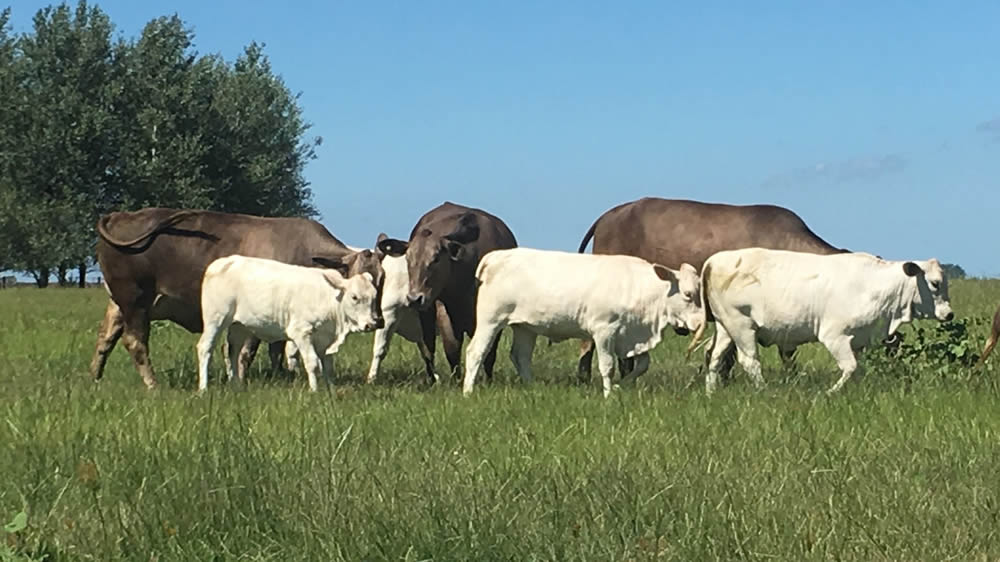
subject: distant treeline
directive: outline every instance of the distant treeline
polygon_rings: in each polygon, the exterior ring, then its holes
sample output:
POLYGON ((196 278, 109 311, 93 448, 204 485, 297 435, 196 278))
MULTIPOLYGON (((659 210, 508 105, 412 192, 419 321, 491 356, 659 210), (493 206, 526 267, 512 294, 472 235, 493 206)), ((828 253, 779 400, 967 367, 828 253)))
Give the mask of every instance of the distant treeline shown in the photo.
POLYGON ((153 206, 189 207, 267 215, 315 216, 310 190, 301 172, 322 139, 305 139, 307 130, 297 98, 274 73, 260 45, 252 42, 233 63, 217 55, 200 55, 193 50, 193 34, 176 15, 150 20, 137 39, 118 36, 110 19, 100 8, 82 1, 74 7, 64 4, 43 8, 34 15, 32 31, 15 36, 10 29, 10 8, 0 12, 0 270, 23 271, 44 287, 52 274, 64 285, 73 269, 81 281, 93 263, 96 219, 105 212, 153 206))

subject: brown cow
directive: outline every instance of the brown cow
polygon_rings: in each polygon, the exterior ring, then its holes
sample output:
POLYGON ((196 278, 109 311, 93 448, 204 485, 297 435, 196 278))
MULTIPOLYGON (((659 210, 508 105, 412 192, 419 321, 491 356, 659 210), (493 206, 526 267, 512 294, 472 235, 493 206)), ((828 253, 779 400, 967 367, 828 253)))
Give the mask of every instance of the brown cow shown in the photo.
MULTIPOLYGON (((436 331, 436 301, 440 301, 446 312, 439 320, 443 345, 453 376, 457 375, 464 335, 473 336, 475 329, 475 301, 478 288, 474 272, 482 256, 493 250, 517 247, 516 239, 502 220, 482 210, 446 202, 422 215, 412 231, 409 240, 385 239, 378 242, 378 249, 388 255, 406 255, 409 283, 408 300, 419 312, 425 346, 421 349, 428 364, 433 365, 436 331)), ((496 355, 496 341, 484 361, 484 369, 491 378, 496 355)))
MULTIPOLYGON (((171 320, 191 332, 201 332, 201 282, 205 270, 214 259, 234 254, 271 259, 296 265, 332 267, 349 276, 366 271, 372 275, 380 296, 383 274, 380 261, 383 255, 370 250, 352 251, 316 221, 300 218, 270 218, 196 210, 180 210, 164 208, 148 208, 133 212, 117 212, 102 216, 97 223, 98 239, 96 253, 110 299, 100 330, 90 373, 95 380, 101 379, 108 355, 121 337, 147 387, 154 388, 156 382, 148 354, 150 320, 171 320)), ((259 344, 255 339, 242 350, 238 371, 241 378, 259 344)), ((272 361, 277 362, 282 343, 272 346, 272 361)))
MULTIPOLYGON (((614 207, 600 216, 585 234, 578 251, 582 254, 593 237, 593 253, 631 255, 675 269, 688 262, 699 270, 707 258, 718 251, 757 247, 823 254, 843 253, 849 251, 831 246, 811 231, 800 217, 788 209, 771 205, 751 205, 743 206, 647 197, 614 207)), ((592 342, 583 342, 578 372, 582 378, 589 378, 593 353, 592 342)), ((630 367, 620 366, 621 372, 630 372, 630 367)), ((732 358, 725 364, 732 365, 732 358)))
POLYGON ((977 363, 977 367, 983 365, 1000 338, 1000 307, 999 305, 994 315, 991 334, 988 340, 980 358, 977 363))

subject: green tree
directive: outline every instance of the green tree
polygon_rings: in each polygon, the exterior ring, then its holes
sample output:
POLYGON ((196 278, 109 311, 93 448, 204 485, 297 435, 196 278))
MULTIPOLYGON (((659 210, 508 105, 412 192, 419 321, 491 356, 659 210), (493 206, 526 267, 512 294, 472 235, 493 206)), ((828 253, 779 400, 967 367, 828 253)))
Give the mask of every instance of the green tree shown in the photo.
POLYGON ((941 265, 944 272, 948 279, 963 279, 967 276, 965 271, 960 265, 956 264, 947 263, 941 265))
POLYGON ((10 192, 6 202, 16 224, 8 230, 16 236, 14 260, 16 267, 32 274, 39 286, 47 285, 50 270, 58 270, 60 283, 65 283, 67 270, 74 266, 80 271, 81 284, 93 252, 93 229, 103 196, 113 181, 115 119, 111 103, 114 58, 111 40, 112 23, 102 11, 81 1, 73 11, 65 4, 38 10, 33 21, 33 32, 19 38, 13 67, 17 90, 14 97, 17 103, 10 113, 7 148, 12 159, 5 174, 10 192))
POLYGON ((62 284, 75 266, 82 285, 95 243, 94 223, 102 213, 151 206, 189 207, 265 215, 311 216, 316 214, 303 170, 321 139, 302 140, 310 125, 303 121, 298 99, 274 73, 260 45, 252 43, 232 65, 216 55, 200 56, 193 50, 193 35, 177 15, 151 20, 136 40, 113 40, 111 20, 99 9, 81 0, 73 10, 66 3, 37 11, 31 32, 12 39, 6 27, 9 11, 0 20, 0 212, 0 256, 12 256, 13 267, 32 274, 43 287, 53 270, 62 284))

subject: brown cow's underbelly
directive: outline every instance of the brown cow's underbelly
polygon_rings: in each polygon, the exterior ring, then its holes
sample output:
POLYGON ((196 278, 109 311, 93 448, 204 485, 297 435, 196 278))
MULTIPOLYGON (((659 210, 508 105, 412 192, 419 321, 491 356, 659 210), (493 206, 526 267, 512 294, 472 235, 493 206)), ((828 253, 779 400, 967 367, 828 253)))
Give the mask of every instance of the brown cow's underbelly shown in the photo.
POLYGON ((167 320, 172 321, 180 325, 190 332, 199 334, 203 329, 201 314, 199 306, 180 299, 158 293, 149 312, 150 320, 167 320))

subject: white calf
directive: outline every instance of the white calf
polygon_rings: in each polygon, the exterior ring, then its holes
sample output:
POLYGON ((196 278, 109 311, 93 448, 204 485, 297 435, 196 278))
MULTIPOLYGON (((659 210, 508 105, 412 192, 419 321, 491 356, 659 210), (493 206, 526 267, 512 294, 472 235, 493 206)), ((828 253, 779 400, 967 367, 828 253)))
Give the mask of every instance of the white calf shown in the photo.
POLYGON ((648 369, 648 352, 661 341, 663 330, 669 325, 684 329, 698 329, 702 320, 699 277, 694 267, 687 263, 676 271, 632 256, 584 254, 517 248, 489 252, 479 263, 476 274, 479 284, 476 312, 476 331, 467 351, 463 393, 470 394, 484 356, 502 329, 509 324, 513 329, 512 360, 520 376, 527 382, 531 377, 531 357, 537 335, 544 335, 554 342, 571 338, 594 339, 605 396, 610 393, 614 358, 637 357, 630 379, 648 369))
POLYGON ((332 363, 332 357, 349 333, 357 331, 370 331, 377 327, 376 290, 371 276, 366 273, 346 279, 335 270, 294 266, 270 260, 233 255, 215 260, 205 271, 201 296, 202 301, 203 333, 197 345, 199 364, 199 391, 207 387, 208 369, 212 351, 220 334, 228 328, 229 378, 233 381, 239 352, 244 342, 251 334, 266 342, 289 341, 288 351, 298 350, 304 361, 311 391, 317 390, 317 377, 320 373, 328 381, 332 363))
MULTIPOLYGON (((706 388, 710 394, 717 386, 722 357, 735 345, 740 363, 756 385, 763 384, 756 343, 778 346, 780 351, 788 353, 798 345, 819 341, 830 351, 843 373, 828 393, 837 392, 857 368, 855 353, 877 337, 883 339, 894 334, 901 324, 922 317, 946 321, 954 317, 949 303, 947 280, 937 259, 920 262, 886 261, 868 254, 856 253, 824 255, 752 248, 716 253, 705 262, 702 272, 704 314, 715 316, 716 330, 710 354, 706 388)), ((688 348, 692 350, 704 333, 704 322, 688 348)))

